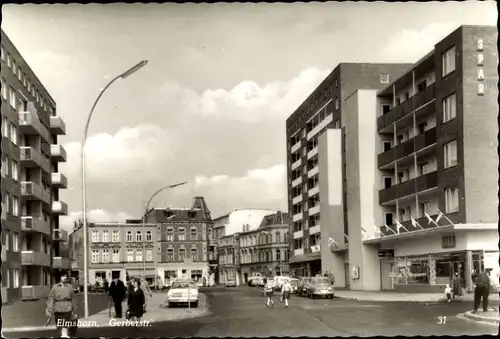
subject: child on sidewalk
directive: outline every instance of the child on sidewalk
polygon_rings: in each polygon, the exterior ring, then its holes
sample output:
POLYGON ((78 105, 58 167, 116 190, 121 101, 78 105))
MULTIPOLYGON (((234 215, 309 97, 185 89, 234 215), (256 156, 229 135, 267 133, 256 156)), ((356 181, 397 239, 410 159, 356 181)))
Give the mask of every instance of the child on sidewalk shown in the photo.
POLYGON ((288 303, 292 289, 292 288, 288 279, 284 281, 284 282, 282 285, 282 292, 281 290, 282 298, 285 303, 285 307, 289 307, 289 303, 288 303))
POLYGON ((452 296, 452 290, 449 284, 447 284, 445 290, 445 295, 447 299, 448 302, 451 302, 452 296))
POLYGON ((272 280, 270 280, 264 279, 264 283, 265 285, 264 290, 265 294, 267 297, 267 301, 266 305, 267 307, 272 306, 274 306, 274 302, 272 299, 273 293, 273 289, 274 285, 272 280))

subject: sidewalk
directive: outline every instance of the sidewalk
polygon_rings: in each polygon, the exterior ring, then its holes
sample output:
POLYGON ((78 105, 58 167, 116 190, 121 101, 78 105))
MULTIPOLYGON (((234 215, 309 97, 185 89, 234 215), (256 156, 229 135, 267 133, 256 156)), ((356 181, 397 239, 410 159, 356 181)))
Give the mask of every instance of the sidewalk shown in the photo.
MULTIPOLYGON (((382 291, 362 291, 340 290, 335 290, 335 297, 345 299, 364 301, 393 302, 435 302, 446 301, 444 295, 440 293, 406 293, 382 291)), ((473 302, 473 294, 466 294, 460 297, 460 301, 473 302)))
MULTIPOLYGON (((166 307, 166 293, 153 293, 153 297, 147 299, 147 310, 142 319, 145 325, 157 322, 201 317, 207 315, 209 307, 206 297, 200 293, 199 298, 199 303, 198 308, 170 308, 166 307)), ((114 308, 111 309, 111 318, 108 307, 103 310, 86 318, 79 318, 79 327, 106 327, 123 326, 119 321, 124 322, 126 318, 114 320, 114 308)), ((16 327, 3 328, 3 333, 12 332, 35 331, 53 330, 57 327, 53 323, 49 326, 16 327)), ((127 311, 127 303, 123 301, 123 312, 127 311)))
POLYGON ((467 319, 472 320, 477 322, 486 323, 494 325, 499 325, 500 323, 500 314, 498 310, 489 309, 488 312, 485 312, 479 311, 475 313, 473 311, 469 311, 459 315, 467 319))

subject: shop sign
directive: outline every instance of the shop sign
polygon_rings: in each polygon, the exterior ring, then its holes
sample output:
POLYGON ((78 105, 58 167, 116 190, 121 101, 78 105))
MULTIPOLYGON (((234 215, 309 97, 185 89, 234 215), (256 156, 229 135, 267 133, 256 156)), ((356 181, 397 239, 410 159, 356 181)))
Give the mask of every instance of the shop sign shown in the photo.
POLYGON ((477 71, 478 91, 478 95, 484 95, 484 71, 482 66, 484 65, 484 55, 485 54, 481 53, 484 49, 484 44, 483 39, 478 39, 476 43, 477 59, 477 71))

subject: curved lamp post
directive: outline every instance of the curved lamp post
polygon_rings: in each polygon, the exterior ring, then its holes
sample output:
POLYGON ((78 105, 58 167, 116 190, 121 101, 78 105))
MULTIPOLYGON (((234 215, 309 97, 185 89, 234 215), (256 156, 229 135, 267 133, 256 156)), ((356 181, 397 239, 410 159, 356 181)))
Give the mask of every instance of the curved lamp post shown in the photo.
MULTIPOLYGON (((168 189, 180 186, 185 184, 188 182, 183 182, 172 185, 165 186, 156 191, 149 199, 146 205, 145 211, 144 215, 142 219, 142 228, 144 233, 142 239, 142 248, 143 254, 142 252, 143 264, 143 275, 145 281, 146 279, 146 265, 145 244, 145 232, 146 220, 146 216, 149 211, 149 207, 152 201, 158 194, 167 189, 168 189)), ((157 265, 156 254, 155 257, 155 282, 156 284, 157 271, 156 267, 157 265)))
POLYGON ((83 230, 84 264, 84 310, 85 318, 89 317, 88 298, 88 228, 86 214, 86 179, 85 156, 85 145, 86 143, 89 125, 95 108, 98 102, 106 90, 118 79, 125 79, 146 65, 149 61, 143 60, 131 68, 111 80, 101 91, 94 103, 89 113, 85 126, 81 146, 81 165, 82 187, 82 208, 83 230))

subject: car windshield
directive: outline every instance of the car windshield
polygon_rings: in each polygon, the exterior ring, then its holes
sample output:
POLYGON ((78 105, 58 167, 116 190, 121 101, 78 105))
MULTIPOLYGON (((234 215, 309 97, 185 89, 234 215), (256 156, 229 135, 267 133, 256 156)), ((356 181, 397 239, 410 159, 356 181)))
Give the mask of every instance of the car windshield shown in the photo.
POLYGON ((171 289, 186 289, 190 287, 194 287, 192 285, 192 283, 186 282, 174 282, 171 287, 171 289))
POLYGON ((291 280, 290 283, 290 285, 295 286, 297 286, 298 285, 298 281, 296 280, 291 280))
POLYGON ((309 278, 305 278, 301 281, 304 283, 306 283, 310 282, 310 279, 309 278))
POLYGON ((328 278, 314 278, 312 281, 312 283, 317 285, 322 284, 330 284, 330 279, 328 278))

